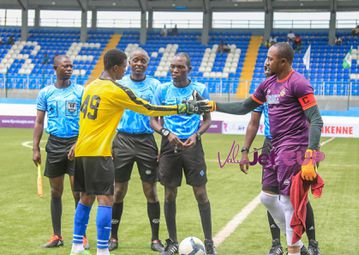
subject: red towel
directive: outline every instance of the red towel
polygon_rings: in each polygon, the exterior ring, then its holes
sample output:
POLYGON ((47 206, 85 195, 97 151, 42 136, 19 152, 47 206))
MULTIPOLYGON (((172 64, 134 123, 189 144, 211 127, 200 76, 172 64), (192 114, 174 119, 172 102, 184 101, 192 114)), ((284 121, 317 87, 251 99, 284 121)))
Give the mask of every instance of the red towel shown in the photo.
POLYGON ((290 194, 290 199, 293 206, 294 210, 290 225, 292 227, 293 231, 292 243, 296 243, 300 239, 306 228, 306 214, 307 210, 306 206, 308 201, 308 191, 311 186, 311 191, 314 197, 318 198, 321 196, 323 187, 324 187, 324 182, 318 173, 316 180, 313 182, 302 181, 304 180, 301 178, 301 172, 297 173, 292 179, 290 194))

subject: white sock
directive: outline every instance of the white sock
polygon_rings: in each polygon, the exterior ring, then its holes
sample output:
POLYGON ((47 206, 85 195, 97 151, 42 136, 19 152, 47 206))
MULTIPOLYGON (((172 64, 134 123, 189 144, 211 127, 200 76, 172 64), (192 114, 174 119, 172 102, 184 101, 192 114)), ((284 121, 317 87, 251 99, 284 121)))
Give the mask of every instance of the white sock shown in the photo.
POLYGON ((110 255, 110 253, 108 249, 109 248, 103 249, 97 248, 97 255, 110 255))
POLYGON ((288 253, 288 255, 300 255, 300 252, 296 252, 298 253, 288 253))
MULTIPOLYGON (((285 216, 285 222, 286 226, 285 231, 286 233, 287 245, 291 246, 295 246, 302 247, 303 245, 302 241, 300 240, 293 244, 292 245, 293 230, 290 225, 290 224, 294 211, 293 207, 290 200, 290 197, 288 196, 281 195, 280 198, 280 206, 281 206, 285 216)), ((296 255, 297 253, 293 254, 296 255)))
POLYGON ((280 205, 279 199, 279 195, 274 194, 270 194, 262 191, 260 195, 260 199, 262 203, 267 209, 273 218, 280 229, 281 231, 285 232, 285 216, 283 211, 280 205))
POLYGON ((72 248, 71 252, 79 253, 84 251, 84 248, 82 243, 78 244, 79 243, 74 243, 72 244, 72 248))

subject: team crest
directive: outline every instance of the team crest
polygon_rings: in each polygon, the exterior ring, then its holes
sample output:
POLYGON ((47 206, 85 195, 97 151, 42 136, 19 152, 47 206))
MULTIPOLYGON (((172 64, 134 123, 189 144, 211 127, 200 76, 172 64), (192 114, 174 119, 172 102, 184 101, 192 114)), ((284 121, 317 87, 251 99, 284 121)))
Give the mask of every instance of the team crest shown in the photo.
POLYGON ((76 105, 77 106, 76 102, 67 102, 67 108, 70 113, 72 113, 76 112, 76 107, 77 109, 76 105))
POLYGON ((284 87, 280 92, 279 95, 282 97, 286 95, 286 91, 284 87))

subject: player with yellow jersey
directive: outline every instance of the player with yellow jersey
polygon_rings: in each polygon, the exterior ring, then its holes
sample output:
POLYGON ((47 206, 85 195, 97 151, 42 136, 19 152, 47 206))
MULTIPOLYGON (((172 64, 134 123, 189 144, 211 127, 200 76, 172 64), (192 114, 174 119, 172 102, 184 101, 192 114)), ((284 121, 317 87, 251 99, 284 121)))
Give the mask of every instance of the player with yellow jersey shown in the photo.
MULTIPOLYGON (((91 206, 97 197, 98 205, 96 222, 97 228, 97 255, 109 255, 108 242, 110 236, 112 215, 112 210, 114 187, 114 168, 111 156, 111 146, 115 133, 116 128, 125 109, 129 109, 145 115, 154 116, 160 116, 180 114, 190 114, 194 113, 199 114, 209 110, 205 102, 201 101, 188 101, 182 104, 170 106, 157 106, 139 98, 129 89, 116 82, 122 78, 126 69, 127 61, 126 54, 119 50, 115 49, 111 49, 104 55, 104 71, 101 76, 86 87, 83 95, 81 107, 79 136, 76 144, 75 155, 75 190, 81 192, 81 198, 75 214, 74 225, 73 243, 71 255, 80 254, 89 254, 83 248, 82 243, 82 239, 88 223, 91 206)), ((69 152, 71 157, 73 152, 69 152)))

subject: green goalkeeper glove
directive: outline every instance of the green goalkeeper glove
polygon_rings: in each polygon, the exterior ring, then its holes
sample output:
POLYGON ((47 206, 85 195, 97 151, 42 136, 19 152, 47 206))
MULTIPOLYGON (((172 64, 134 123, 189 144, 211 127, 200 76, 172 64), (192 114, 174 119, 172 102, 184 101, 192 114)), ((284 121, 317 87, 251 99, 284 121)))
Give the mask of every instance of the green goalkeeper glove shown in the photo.
POLYGON ((200 114, 208 112, 210 112, 212 107, 209 103, 209 100, 205 100, 201 98, 201 100, 197 100, 198 96, 198 95, 197 91, 194 91, 192 97, 194 98, 189 100, 185 100, 180 104, 178 106, 178 110, 177 110, 179 114, 200 114))

